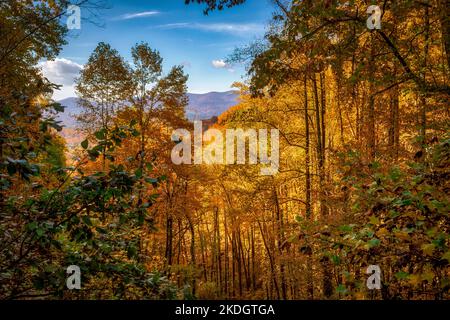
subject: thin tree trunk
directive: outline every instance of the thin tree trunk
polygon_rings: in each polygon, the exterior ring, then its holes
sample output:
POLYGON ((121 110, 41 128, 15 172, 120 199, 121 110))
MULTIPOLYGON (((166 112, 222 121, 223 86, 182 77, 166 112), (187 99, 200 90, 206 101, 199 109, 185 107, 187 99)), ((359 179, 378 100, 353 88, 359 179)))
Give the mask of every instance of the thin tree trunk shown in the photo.
POLYGON ((217 255, 218 275, 218 286, 219 292, 222 292, 222 272, 221 251, 221 240, 220 233, 219 214, 219 210, 217 206, 215 209, 215 226, 217 255))
MULTIPOLYGON (((282 258, 283 252, 282 246, 284 242, 283 225, 283 220, 282 213, 279 202, 278 197, 277 191, 275 187, 273 187, 273 193, 275 205, 276 213, 277 225, 278 247, 278 251, 280 258, 282 258)), ((287 298, 287 292, 285 274, 285 266, 283 261, 279 258, 281 285, 281 289, 282 297, 285 301, 287 298)))
MULTIPOLYGON (((320 151, 321 153, 319 157, 319 184, 321 216, 325 224, 328 214, 328 208, 326 202, 325 182, 326 178, 325 174, 326 158, 326 127, 325 123, 326 117, 326 99, 325 80, 325 76, 322 72, 320 76, 321 96, 321 124, 322 128, 321 132, 322 136, 322 148, 320 151)), ((331 268, 328 257, 323 257, 322 261, 323 279, 323 291, 326 298, 330 297, 333 293, 332 279, 331 268)))
POLYGON ((225 241, 225 257, 224 255, 225 261, 225 266, 224 264, 225 272, 224 277, 225 293, 226 297, 229 297, 229 284, 228 286, 229 278, 229 249, 228 234, 227 219, 227 215, 228 214, 224 213, 224 229, 225 237, 224 235, 225 241))
POLYGON ((444 47, 445 48, 448 67, 450 67, 450 19, 449 12, 450 4, 450 0, 439 0, 438 3, 438 7, 440 15, 440 21, 443 41, 444 47))
POLYGON ((392 155, 392 159, 397 162, 399 154, 399 88, 395 86, 392 90, 390 97, 390 123, 388 135, 388 145, 392 155))
POLYGON ((189 225, 189 229, 191 234, 191 238, 190 251, 191 259, 190 263, 192 271, 192 294, 195 298, 196 290, 196 278, 194 272, 194 271, 196 267, 195 244, 195 232, 194 225, 191 218, 187 215, 186 216, 189 225))
POLYGON ((375 115, 375 78, 375 38, 373 32, 371 35, 371 41, 369 69, 369 73, 370 77, 369 82, 369 93, 368 116, 368 120, 367 124, 368 126, 367 139, 369 160, 372 161, 375 159, 376 153, 376 146, 375 115))
MULTIPOLYGON (((307 80, 306 75, 304 80, 305 120, 305 180, 306 186, 305 190, 306 194, 306 218, 310 220, 312 215, 311 208, 311 186, 310 163, 310 135, 309 124, 308 103, 308 99, 307 80)), ((307 290, 309 299, 314 299, 314 290, 312 270, 312 255, 307 258, 307 290)))
MULTIPOLYGON (((426 71, 429 51, 430 29, 429 6, 425 5, 425 25, 424 44, 425 42, 424 51, 424 55, 422 67, 422 78, 424 83, 426 83, 426 75, 427 77, 426 71)), ((427 133, 427 101, 425 96, 420 92, 420 100, 421 104, 420 115, 420 127, 421 147, 423 151, 427 141, 426 137, 427 133)))

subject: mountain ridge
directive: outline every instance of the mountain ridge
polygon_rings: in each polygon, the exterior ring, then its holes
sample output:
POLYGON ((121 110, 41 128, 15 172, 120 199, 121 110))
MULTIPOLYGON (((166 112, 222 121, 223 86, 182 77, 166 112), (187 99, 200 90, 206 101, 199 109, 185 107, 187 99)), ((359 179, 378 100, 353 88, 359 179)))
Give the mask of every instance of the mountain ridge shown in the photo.
MULTIPOLYGON (((219 115, 238 103, 238 91, 233 90, 222 92, 214 91, 203 94, 197 93, 188 93, 189 103, 186 109, 186 115, 189 120, 206 120, 219 115)), ((77 105, 78 97, 69 97, 58 101, 62 106, 66 107, 65 112, 58 114, 58 120, 62 122, 65 127, 72 128, 77 127, 75 116, 81 113, 81 108, 77 105)))

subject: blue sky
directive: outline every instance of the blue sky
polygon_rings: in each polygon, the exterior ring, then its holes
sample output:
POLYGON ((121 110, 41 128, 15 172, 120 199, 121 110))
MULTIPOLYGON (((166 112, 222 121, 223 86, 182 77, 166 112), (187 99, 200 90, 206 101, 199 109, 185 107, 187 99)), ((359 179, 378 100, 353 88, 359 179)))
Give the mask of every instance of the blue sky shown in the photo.
MULTIPOLYGON (((166 73, 173 65, 183 64, 189 76, 189 92, 200 93, 229 90, 232 82, 241 81, 245 71, 242 66, 225 66, 223 61, 233 50, 263 36, 265 28, 270 20, 273 8, 269 0, 249 0, 243 5, 222 11, 212 12, 207 16, 203 15, 203 5, 193 4, 186 6, 183 0, 128 0, 124 1, 109 0, 110 8, 99 12, 99 17, 94 21, 103 24, 103 28, 82 20, 81 30, 70 30, 67 44, 63 49, 56 61, 42 63, 44 74, 52 81, 64 85, 63 89, 53 96, 58 100, 75 95, 73 89, 73 79, 96 46, 101 41, 111 44, 126 60, 130 61, 130 50, 133 45, 141 41, 148 42, 151 47, 160 51, 163 58, 166 73)), ((81 11, 85 18, 88 13, 81 11)))

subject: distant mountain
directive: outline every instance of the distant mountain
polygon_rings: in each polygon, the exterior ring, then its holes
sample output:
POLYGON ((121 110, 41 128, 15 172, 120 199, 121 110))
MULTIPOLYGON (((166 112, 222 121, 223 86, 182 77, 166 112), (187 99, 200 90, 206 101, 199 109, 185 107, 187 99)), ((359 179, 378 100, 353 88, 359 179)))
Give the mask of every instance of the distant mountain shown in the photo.
POLYGON ((194 94, 188 93, 189 101, 190 101, 186 111, 188 119, 193 120, 204 120, 209 119, 215 116, 218 116, 230 108, 238 103, 238 93, 235 91, 229 91, 225 92, 212 92, 204 94, 194 94))
MULTIPOLYGON (((238 103, 238 93, 235 91, 229 91, 225 92, 212 92, 204 94, 196 94, 188 93, 189 103, 186 113, 189 120, 204 120, 209 119, 215 116, 218 116, 230 108, 238 103)), ((81 110, 77 103, 78 98, 74 97, 70 97, 57 102, 66 107, 66 108, 64 113, 60 114, 58 120, 62 122, 66 127, 71 128, 76 127, 76 121, 74 116, 80 114, 81 110)))
POLYGON ((64 113, 60 113, 58 116, 58 120, 62 122, 66 127, 71 128, 76 127, 77 120, 73 117, 81 113, 81 109, 78 105, 77 100, 78 102, 78 98, 74 97, 70 97, 65 99, 58 101, 61 105, 65 107, 64 113))

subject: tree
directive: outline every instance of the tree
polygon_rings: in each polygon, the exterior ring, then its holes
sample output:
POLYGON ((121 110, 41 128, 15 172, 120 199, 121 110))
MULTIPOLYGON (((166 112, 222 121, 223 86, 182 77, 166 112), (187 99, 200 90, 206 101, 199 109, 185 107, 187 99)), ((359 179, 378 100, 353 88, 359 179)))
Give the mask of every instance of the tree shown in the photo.
MULTIPOLYGON (((105 43, 99 43, 81 72, 76 84, 76 90, 80 99, 79 103, 83 110, 77 118, 85 132, 91 136, 95 131, 102 137, 109 137, 111 128, 115 117, 120 109, 124 108, 127 100, 130 96, 133 89, 133 84, 129 67, 115 49, 112 49, 110 45, 105 43)), ((106 153, 103 157, 103 168, 106 163, 106 153)))
POLYGON ((102 129, 107 130, 112 124, 114 118, 119 110, 124 107, 132 89, 132 84, 130 70, 119 53, 108 44, 104 43, 99 43, 81 72, 80 76, 77 80, 76 87, 77 93, 81 99, 80 106, 84 109, 78 120, 86 131, 91 134, 95 131, 102 129))
POLYGON ((211 11, 218 9, 218 10, 222 10, 226 7, 230 8, 237 5, 243 4, 246 0, 185 0, 186 5, 187 4, 194 3, 202 4, 202 3, 206 4, 206 9, 205 7, 204 13, 207 14, 211 11))

